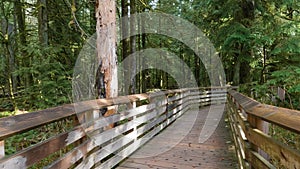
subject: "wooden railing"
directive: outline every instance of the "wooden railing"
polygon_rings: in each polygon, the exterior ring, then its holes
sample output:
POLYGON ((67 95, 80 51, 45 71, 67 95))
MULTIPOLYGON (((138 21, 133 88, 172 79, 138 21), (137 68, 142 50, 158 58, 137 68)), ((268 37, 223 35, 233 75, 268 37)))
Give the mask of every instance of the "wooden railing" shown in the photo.
POLYGON ((72 168, 102 168, 107 169, 113 167, 158 133, 192 107, 224 102, 226 101, 226 88, 198 88, 196 89, 187 89, 167 91, 150 94, 139 94, 127 96, 122 96, 111 99, 103 99, 87 101, 62 106, 39 111, 0 119, 0 169, 47 168, 55 168, 59 169, 72 168), (100 114, 100 110, 105 108, 110 109, 118 109, 118 112, 110 116, 105 117, 100 114), (5 154, 13 145, 18 146, 16 150, 9 155, 5 154), (108 127, 113 123, 115 127, 108 127))
POLYGON ((239 93, 231 89, 228 93, 228 99, 227 110, 230 123, 236 148, 236 151, 239 162, 240 168, 255 168, 259 169, 266 168, 275 168, 300 169, 300 152, 296 148, 292 148, 276 139, 268 134, 268 124, 272 124, 294 133, 299 137, 300 131, 300 111, 293 110, 262 104, 239 93))

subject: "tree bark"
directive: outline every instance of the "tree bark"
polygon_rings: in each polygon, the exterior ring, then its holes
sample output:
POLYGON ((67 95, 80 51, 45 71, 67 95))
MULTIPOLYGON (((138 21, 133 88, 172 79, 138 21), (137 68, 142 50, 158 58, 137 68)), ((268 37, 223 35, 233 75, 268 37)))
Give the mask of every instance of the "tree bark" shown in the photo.
MULTIPOLYGON (((130 15, 131 13, 130 20, 130 53, 133 54, 135 53, 136 49, 136 36, 134 35, 136 30, 135 25, 136 27, 136 17, 135 19, 134 14, 136 11, 136 7, 135 0, 130 0, 130 15)), ((131 62, 130 73, 130 83, 129 88, 130 94, 132 94, 136 93, 136 61, 134 58, 132 64, 131 62)))
MULTIPOLYGON (((25 12, 22 6, 22 2, 20 0, 16 0, 14 3, 15 11, 17 22, 19 35, 20 43, 22 46, 26 46, 27 44, 27 40, 26 36, 27 34, 25 22, 25 12)), ((28 56, 27 55, 25 50, 21 50, 21 56, 23 56, 21 66, 25 67, 29 67, 31 66, 30 62, 31 58, 28 56)), ((29 88, 33 83, 33 78, 31 74, 32 73, 26 72, 23 78, 25 88, 29 88)))
POLYGON ((241 63, 239 59, 237 57, 236 60, 234 67, 233 83, 234 86, 238 86, 240 83, 240 69, 241 63))
POLYGON ((25 20, 25 13, 22 7, 22 4, 20 0, 16 0, 14 5, 15 7, 15 11, 17 19, 19 34, 20 32, 19 38, 20 36, 20 41, 24 46, 26 43, 26 37, 25 20))
POLYGON ((195 78, 197 81, 197 85, 200 86, 200 58, 196 55, 198 54, 194 54, 194 60, 195 58, 194 65, 195 71, 194 69, 195 73, 194 71, 195 77, 195 78))
POLYGON ((95 5, 93 1, 89 1, 89 8, 90 12, 89 15, 90 19, 89 24, 90 22, 89 28, 90 26, 90 32, 93 32, 95 28, 96 23, 95 14, 95 5))
MULTIPOLYGON (((116 42, 116 9, 114 0, 96 0, 96 18, 97 20, 96 25, 97 41, 96 39, 97 55, 99 66, 98 70, 99 74, 97 81, 100 81, 100 84, 103 84, 100 89, 98 87, 98 93, 99 97, 104 97, 109 98, 116 97, 118 94, 117 68, 116 42), (104 90, 105 92, 103 96, 104 90)), ((107 116, 114 113, 116 109, 111 109, 104 114, 107 116)))
MULTIPOLYGON (((141 30, 142 34, 141 37, 141 41, 142 49, 146 49, 146 36, 148 36, 144 33, 142 33, 146 31, 145 30, 144 24, 145 26, 145 20, 144 22, 143 18, 141 18, 141 30)), ((142 84, 142 93, 145 93, 146 91, 146 86, 147 82, 146 78, 148 73, 148 71, 145 71, 141 72, 141 77, 142 81, 141 86, 142 84)), ((142 61, 141 59, 141 62, 142 70, 145 66, 146 61, 147 63, 145 56, 142 61)))
POLYGON ((38 5, 39 3, 39 9, 38 20, 38 24, 39 40, 41 45, 43 46, 47 46, 48 44, 48 23, 47 6, 47 1, 45 0, 39 0, 38 5))
POLYGON ((3 53, 5 57, 6 63, 6 67, 5 72, 6 70, 7 84, 7 88, 9 89, 9 93, 10 99, 13 105, 13 109, 16 111, 18 109, 17 106, 15 99, 14 93, 16 90, 16 76, 12 74, 15 70, 15 44, 16 44, 14 36, 15 30, 14 32, 15 27, 16 26, 10 23, 8 18, 5 14, 5 12, 4 5, 2 4, 1 8, 2 12, 3 10, 4 16, 1 20, 1 25, 0 30, 2 35, 4 39, 2 45, 3 43, 3 53))
MULTIPOLYGON (((130 45, 128 36, 129 30, 129 25, 128 22, 130 21, 124 18, 128 18, 128 0, 122 0, 121 2, 122 10, 121 14, 124 19, 120 20, 123 22, 121 23, 122 29, 122 60, 127 59, 125 58, 129 55, 130 45)), ((127 64, 127 61, 126 64, 123 65, 123 70, 125 70, 121 73, 124 73, 124 83, 122 84, 124 89, 124 93, 127 94, 129 94, 130 76, 130 65, 127 64)))

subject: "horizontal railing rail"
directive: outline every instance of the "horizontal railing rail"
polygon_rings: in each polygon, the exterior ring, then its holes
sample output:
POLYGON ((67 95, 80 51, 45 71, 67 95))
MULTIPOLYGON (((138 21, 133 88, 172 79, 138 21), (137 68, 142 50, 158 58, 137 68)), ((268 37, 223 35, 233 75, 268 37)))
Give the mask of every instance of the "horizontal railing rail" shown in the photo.
POLYGON ((277 168, 300 169, 300 151, 287 145, 277 140, 268 133, 270 123, 293 133, 299 137, 300 131, 300 111, 277 107, 260 103, 233 90, 229 90, 228 93, 228 99, 227 110, 231 128, 236 148, 237 156, 239 160, 240 168, 277 168))
POLYGON ((219 88, 205 88, 183 89, 163 91, 155 93, 138 94, 127 96, 122 96, 110 99, 100 99, 80 102, 20 115, 0 118, 0 168, 4 169, 17 168, 85 168, 111 168, 130 155, 138 148, 170 124, 188 110, 194 106, 201 106, 226 102, 226 88, 219 88), (117 113, 105 117, 100 113, 102 108, 111 109, 118 109, 117 113), (4 153, 13 145, 19 145, 17 149, 9 154, 4 153), (114 124, 112 128, 110 124, 114 124))

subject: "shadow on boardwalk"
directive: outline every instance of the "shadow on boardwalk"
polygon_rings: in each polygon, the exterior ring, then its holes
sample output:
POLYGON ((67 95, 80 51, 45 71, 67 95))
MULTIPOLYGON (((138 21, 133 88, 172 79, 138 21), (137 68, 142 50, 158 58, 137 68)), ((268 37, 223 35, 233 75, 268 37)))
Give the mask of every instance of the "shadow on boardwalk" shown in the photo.
POLYGON ((231 138, 229 128, 223 118, 218 125, 217 129, 209 139, 206 142, 199 144, 199 135, 204 125, 206 117, 210 107, 205 107, 198 110, 190 110, 184 114, 181 118, 153 139, 120 164, 116 169, 153 169, 151 168, 160 169, 192 169, 196 168, 200 169, 233 169, 237 168, 237 161, 234 155, 234 147, 231 138), (167 130, 172 130, 172 125, 179 126, 181 129, 175 127, 176 131, 180 132, 185 129, 190 131, 182 140, 178 140, 174 135, 174 127, 172 133, 167 130), (159 149, 165 152, 159 154, 155 153, 159 149), (167 150, 168 145, 172 145, 172 144, 176 146, 168 149, 167 150), (194 126, 188 125, 195 121, 194 126))

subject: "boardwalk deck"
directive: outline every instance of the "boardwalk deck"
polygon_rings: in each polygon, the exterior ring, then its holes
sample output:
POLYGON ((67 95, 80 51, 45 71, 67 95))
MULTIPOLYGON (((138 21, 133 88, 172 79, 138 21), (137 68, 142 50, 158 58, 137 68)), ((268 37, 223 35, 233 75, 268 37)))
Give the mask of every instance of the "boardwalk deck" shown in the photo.
POLYGON ((115 168, 122 169, 165 169, 169 168, 184 169, 192 169, 196 168, 207 169, 233 169, 237 168, 237 162, 234 153, 234 149, 229 132, 229 128, 223 119, 222 119, 213 135, 204 143, 199 143, 199 135, 205 123, 206 117, 209 111, 209 107, 205 107, 200 109, 190 110, 169 127, 142 147, 118 166, 115 168), (188 134, 184 134, 189 130, 188 134), (175 131, 177 134, 173 135, 175 131), (194 125, 190 125, 194 123, 194 125))

